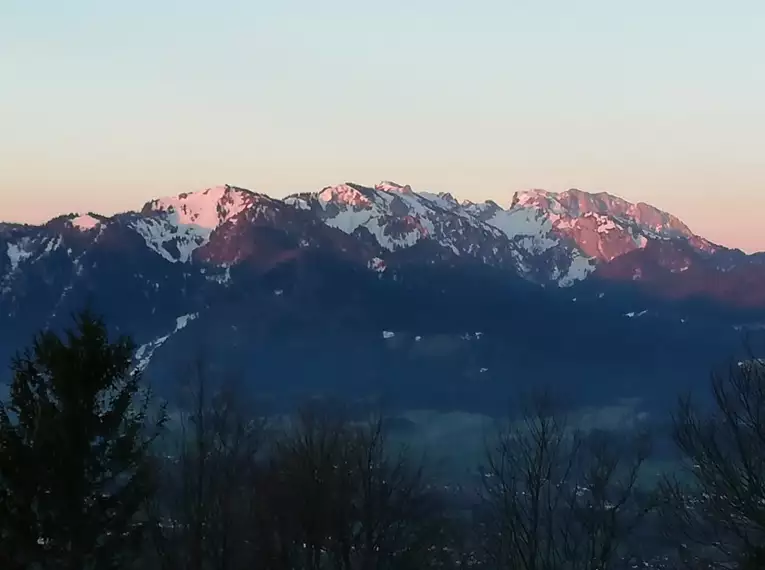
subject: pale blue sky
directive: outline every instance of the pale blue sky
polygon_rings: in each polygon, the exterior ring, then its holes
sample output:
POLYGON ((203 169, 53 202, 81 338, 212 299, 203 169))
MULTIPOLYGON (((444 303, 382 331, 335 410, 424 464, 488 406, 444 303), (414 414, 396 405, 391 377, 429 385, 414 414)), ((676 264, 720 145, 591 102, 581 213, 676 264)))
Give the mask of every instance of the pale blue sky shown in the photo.
POLYGON ((0 0, 0 218, 35 221, 63 211, 91 210, 107 212, 139 207, 148 198, 230 182, 278 196, 350 180, 370 184, 389 178, 426 191, 450 191, 463 198, 508 201, 516 190, 528 188, 603 190, 670 209, 707 237, 749 249, 765 249, 765 3, 761 0, 523 0, 330 0, 218 1, 186 0, 0 0))

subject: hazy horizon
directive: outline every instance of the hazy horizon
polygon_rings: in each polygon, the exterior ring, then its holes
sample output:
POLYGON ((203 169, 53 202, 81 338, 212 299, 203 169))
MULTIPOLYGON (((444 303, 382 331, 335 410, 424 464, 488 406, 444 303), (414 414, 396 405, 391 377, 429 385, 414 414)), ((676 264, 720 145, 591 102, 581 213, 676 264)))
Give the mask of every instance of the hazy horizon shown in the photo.
POLYGON ((80 0, 68 2, 9 0, 0 4, 0 74, 9 79, 0 91, 0 221, 39 222, 63 213, 93 211, 106 214, 138 208, 149 199, 230 183, 277 197, 349 181, 372 184, 388 178, 422 191, 449 192, 462 199, 508 202, 515 191, 527 189, 605 191, 634 202, 648 202, 679 217, 699 234, 721 244, 750 251, 765 251, 765 162, 761 140, 765 127, 765 74, 758 72, 765 47, 765 4, 752 0, 724 4, 710 0, 666 2, 652 0, 629 6, 601 0, 530 2, 490 0, 390 0, 376 5, 349 0, 258 2, 197 0, 119 4, 80 0))

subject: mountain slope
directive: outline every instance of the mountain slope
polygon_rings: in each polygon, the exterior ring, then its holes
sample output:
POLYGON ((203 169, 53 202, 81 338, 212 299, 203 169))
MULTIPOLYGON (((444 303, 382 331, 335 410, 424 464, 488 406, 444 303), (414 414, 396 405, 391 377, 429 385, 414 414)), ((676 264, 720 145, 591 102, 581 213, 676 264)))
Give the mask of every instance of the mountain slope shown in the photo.
POLYGON ((688 360, 703 352, 694 373, 733 350, 743 328, 765 323, 765 264, 761 255, 751 256, 715 245, 694 234, 678 219, 649 206, 573 190, 558 195, 537 191, 517 193, 507 209, 493 202, 460 202, 448 194, 419 193, 406 186, 386 182, 370 187, 350 183, 278 199, 229 185, 149 202, 140 209, 110 217, 94 214, 60 216, 41 226, 0 224, 0 359, 27 344, 36 329, 66 325, 70 314, 90 302, 118 331, 132 334, 140 346, 137 365, 168 390, 183 361, 202 350, 222 369, 231 367, 259 383, 259 390, 276 398, 336 390, 360 397, 374 393, 398 397, 408 405, 470 406, 482 410, 498 404, 514 387, 544 376, 576 390, 582 398, 657 394, 667 382, 691 382, 688 360))
MULTIPOLYGON (((170 263, 191 263, 197 255, 202 261, 219 265, 237 263, 252 243, 242 236, 249 230, 233 230, 240 219, 245 226, 288 232, 302 247, 322 245, 346 253, 353 249, 360 263, 380 268, 388 262, 425 262, 466 259, 512 271, 537 283, 569 286, 588 277, 598 268, 632 252, 660 242, 662 251, 690 249, 699 261, 732 252, 692 233, 679 219, 646 204, 633 204, 608 194, 589 194, 575 189, 558 194, 536 190, 516 193, 507 210, 491 200, 483 203, 459 202, 448 194, 415 193, 410 187, 385 181, 371 188, 350 183, 276 200, 238 187, 222 186, 174 197, 152 200, 139 211, 108 218, 92 214, 59 218, 40 228, 6 225, 0 227, 0 238, 8 242, 2 274, 6 281, 22 262, 35 255, 31 242, 16 241, 7 236, 27 234, 32 242, 47 232, 75 230, 96 240, 104 228, 119 224, 139 235, 149 249, 170 263), (426 252, 430 259, 404 253, 413 248, 426 252), (351 237, 352 242, 329 230, 319 229, 320 224, 351 237)), ((754 257, 737 256, 736 265, 754 264, 754 257)), ((604 271, 604 275, 619 275, 617 271, 604 271)))

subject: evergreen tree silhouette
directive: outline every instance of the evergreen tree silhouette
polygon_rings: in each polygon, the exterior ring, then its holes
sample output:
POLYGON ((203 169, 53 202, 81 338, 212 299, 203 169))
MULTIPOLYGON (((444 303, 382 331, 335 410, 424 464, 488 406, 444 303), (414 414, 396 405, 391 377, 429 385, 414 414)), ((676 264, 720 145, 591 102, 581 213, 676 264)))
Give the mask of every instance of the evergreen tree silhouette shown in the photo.
POLYGON ((74 317, 74 327, 59 335, 49 331, 38 333, 30 349, 12 359, 12 379, 8 401, 0 404, 0 567, 6 570, 44 568, 81 570, 126 568, 133 564, 147 525, 144 507, 153 487, 149 448, 164 423, 164 409, 151 421, 150 394, 141 387, 139 375, 131 372, 134 343, 125 336, 111 342, 104 322, 87 310, 74 317))

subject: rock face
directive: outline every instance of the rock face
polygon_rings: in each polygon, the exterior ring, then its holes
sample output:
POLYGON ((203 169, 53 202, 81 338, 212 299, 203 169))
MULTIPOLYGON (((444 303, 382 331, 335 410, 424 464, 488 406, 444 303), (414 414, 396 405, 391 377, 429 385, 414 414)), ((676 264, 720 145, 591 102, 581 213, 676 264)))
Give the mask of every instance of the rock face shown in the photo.
MULTIPOLYGON (((449 194, 431 194, 387 181, 371 187, 348 183, 278 199, 229 185, 151 201, 140 209, 110 217, 91 214, 61 216, 39 227, 0 223, 0 359, 27 344, 36 329, 64 325, 72 312, 91 302, 119 332, 131 333, 140 345, 137 367, 167 379, 177 360, 190 355, 189 343, 205 344, 218 361, 269 378, 281 378, 265 391, 326 389, 363 390, 383 384, 409 401, 489 405, 506 386, 501 374, 551 367, 544 374, 557 378, 582 376, 582 354, 594 354, 599 366, 619 365, 643 348, 674 346, 678 356, 708 345, 709 357, 733 346, 734 329, 765 322, 765 260, 714 244, 695 234, 676 217, 645 204, 632 204, 614 196, 572 190, 558 194, 534 190, 516 193, 507 209, 493 202, 460 202, 449 194)), ((661 366, 664 356, 643 356, 640 366, 661 366)))

